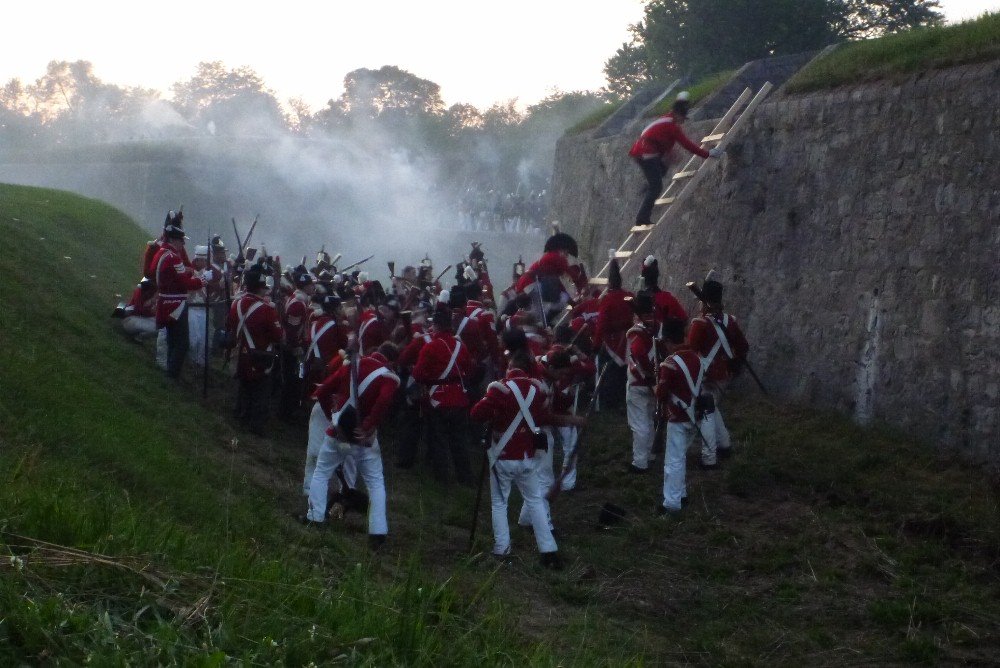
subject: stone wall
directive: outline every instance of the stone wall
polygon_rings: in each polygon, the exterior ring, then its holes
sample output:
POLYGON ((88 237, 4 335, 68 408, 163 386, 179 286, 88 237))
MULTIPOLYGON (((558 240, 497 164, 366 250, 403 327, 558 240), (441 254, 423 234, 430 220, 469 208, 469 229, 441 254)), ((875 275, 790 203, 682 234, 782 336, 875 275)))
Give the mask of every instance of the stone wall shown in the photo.
MULTIPOLYGON (((770 389, 784 398, 847 411, 859 421, 885 420, 943 447, 959 448, 973 459, 1000 459, 1000 61, 922 74, 899 82, 885 82, 798 96, 775 95, 762 105, 687 203, 656 229, 646 247, 660 258, 665 287, 681 295, 684 283, 715 267, 727 284, 727 308, 739 317, 754 347, 750 357, 770 389)), ((579 239, 593 268, 603 265, 608 247, 621 244, 641 199, 642 176, 626 155, 632 135, 593 139, 585 135, 563 138, 556 153, 553 217, 579 239)), ((712 123, 687 126, 688 135, 698 139, 712 123)))

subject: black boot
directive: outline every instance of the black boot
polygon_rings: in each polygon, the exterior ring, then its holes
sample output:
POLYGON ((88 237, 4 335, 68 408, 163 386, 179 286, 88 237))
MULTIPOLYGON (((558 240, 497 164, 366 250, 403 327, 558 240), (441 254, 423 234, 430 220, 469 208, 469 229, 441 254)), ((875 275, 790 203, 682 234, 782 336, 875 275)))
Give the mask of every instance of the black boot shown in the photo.
POLYGON ((563 560, 557 550, 553 552, 542 553, 540 557, 540 562, 542 567, 551 570, 562 570, 564 566, 563 560))

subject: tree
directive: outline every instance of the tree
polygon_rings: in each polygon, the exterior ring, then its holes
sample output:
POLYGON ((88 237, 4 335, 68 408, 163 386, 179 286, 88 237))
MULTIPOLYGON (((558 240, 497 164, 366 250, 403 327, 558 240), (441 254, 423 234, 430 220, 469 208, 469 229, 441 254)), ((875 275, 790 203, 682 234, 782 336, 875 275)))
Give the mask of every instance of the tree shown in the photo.
POLYGON ((633 41, 622 46, 605 64, 608 91, 621 96, 631 94, 638 87, 650 81, 666 81, 684 74, 696 78, 734 67, 758 58, 815 50, 839 40, 869 37, 935 23, 941 21, 937 0, 697 0, 651 0, 646 4, 643 20, 631 27, 633 41))
POLYGON ((445 107, 441 97, 439 85, 394 66, 384 66, 377 70, 362 68, 351 71, 344 77, 344 91, 339 102, 341 109, 348 115, 375 118, 385 115, 400 116, 442 115, 445 107))
POLYGON ((255 71, 248 67, 229 69, 220 61, 199 62, 194 76, 186 81, 175 83, 172 87, 175 103, 186 117, 218 132, 229 135, 256 134, 287 129, 287 120, 274 94, 255 71))

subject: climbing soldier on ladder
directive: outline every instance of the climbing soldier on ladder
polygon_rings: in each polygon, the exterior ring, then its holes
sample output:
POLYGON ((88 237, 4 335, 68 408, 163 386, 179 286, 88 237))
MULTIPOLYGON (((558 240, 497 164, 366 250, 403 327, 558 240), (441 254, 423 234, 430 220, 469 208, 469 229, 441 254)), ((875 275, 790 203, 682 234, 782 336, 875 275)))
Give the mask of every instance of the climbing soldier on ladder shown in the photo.
POLYGON ((629 151, 629 155, 636 161, 642 171, 647 183, 644 199, 636 216, 636 226, 652 225, 651 215, 655 202, 663 191, 663 179, 667 171, 671 153, 675 143, 679 143, 690 152, 703 158, 720 158, 724 151, 718 147, 706 151, 686 136, 682 129, 690 107, 688 91, 681 91, 672 106, 672 111, 649 124, 629 151))

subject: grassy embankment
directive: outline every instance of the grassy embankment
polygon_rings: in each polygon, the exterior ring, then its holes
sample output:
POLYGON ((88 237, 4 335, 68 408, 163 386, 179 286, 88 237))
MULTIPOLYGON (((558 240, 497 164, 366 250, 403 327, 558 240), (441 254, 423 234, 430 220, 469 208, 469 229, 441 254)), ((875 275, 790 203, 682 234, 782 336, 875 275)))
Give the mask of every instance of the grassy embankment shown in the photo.
MULTIPOLYGON (((568 130, 566 134, 575 134, 596 128, 620 108, 624 105, 627 99, 615 102, 610 102, 587 115, 568 130)), ((726 83, 736 70, 730 70, 708 76, 688 88, 692 105, 696 104, 726 83)), ((659 102, 654 108, 647 112, 646 117, 652 118, 669 112, 674 99, 670 97, 659 102)))
MULTIPOLYGON (((297 493, 305 429, 276 427, 272 439, 257 439, 238 431, 227 419, 222 375, 213 379, 212 399, 203 406, 193 374, 175 386, 155 372, 148 348, 126 341, 107 317, 113 292, 132 284, 144 236, 124 216, 97 202, 51 191, 0 186, 0 271, 5 283, 0 323, 0 663, 34 662, 56 657, 73 662, 221 664, 227 657, 250 664, 351 662, 378 665, 583 665, 678 662, 703 664, 986 661, 1000 652, 1000 520, 996 481, 884 429, 860 430, 838 417, 735 396, 729 415, 740 452, 720 473, 690 472, 690 506, 679 521, 653 517, 659 477, 632 478, 624 473, 628 441, 621 418, 607 415, 593 422, 580 491, 559 501, 554 511, 569 568, 555 575, 535 566, 531 536, 515 532, 516 561, 506 566, 464 556, 473 492, 437 489, 423 472, 399 472, 391 467, 392 432, 385 439, 392 530, 387 552, 372 559, 365 550, 363 522, 356 516, 324 532, 302 529, 287 518, 302 502, 297 493), (598 507, 607 499, 629 510, 624 524, 604 532, 593 526, 598 507)), ((488 516, 484 511, 479 550, 488 550, 488 516)))
POLYGON ((844 44, 827 56, 813 63, 790 80, 786 91, 792 93, 799 93, 845 85, 907 76, 917 72, 985 61, 1000 58, 1000 13, 989 13, 977 19, 953 25, 919 29, 875 39, 844 44))

